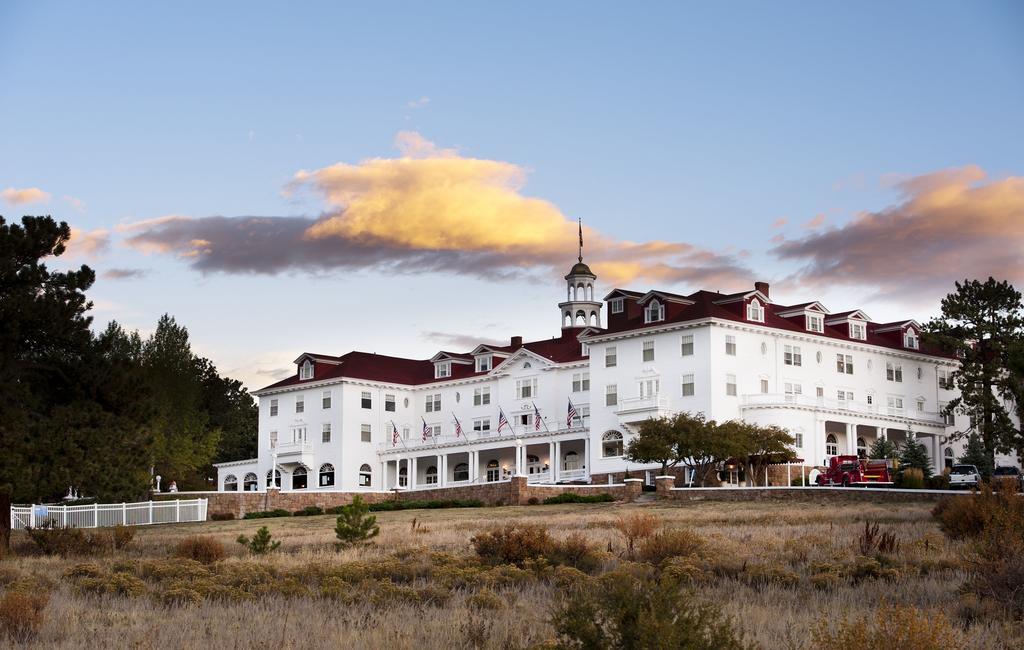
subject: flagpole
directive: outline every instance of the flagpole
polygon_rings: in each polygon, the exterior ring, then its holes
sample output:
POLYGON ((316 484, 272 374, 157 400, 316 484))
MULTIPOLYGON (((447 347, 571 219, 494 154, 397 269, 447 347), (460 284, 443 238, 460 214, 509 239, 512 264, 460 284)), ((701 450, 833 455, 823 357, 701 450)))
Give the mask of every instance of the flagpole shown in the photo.
MULTIPOLYGON (((541 417, 541 421, 544 427, 545 431, 550 434, 550 430, 547 425, 545 418, 541 417)), ((540 414, 539 410, 536 406, 535 402, 530 402, 534 406, 535 416, 540 414)))

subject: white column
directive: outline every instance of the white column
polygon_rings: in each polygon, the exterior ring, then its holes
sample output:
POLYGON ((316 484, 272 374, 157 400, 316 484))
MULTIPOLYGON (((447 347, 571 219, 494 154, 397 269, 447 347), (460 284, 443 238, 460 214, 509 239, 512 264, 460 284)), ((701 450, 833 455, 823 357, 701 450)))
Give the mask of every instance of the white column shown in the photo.
POLYGON ((552 461, 552 465, 554 469, 553 474, 553 479, 556 483, 559 480, 561 468, 561 446, 560 441, 555 441, 554 446, 555 452, 552 461))
POLYGON ((816 452, 823 452, 818 458, 814 459, 814 464, 818 464, 820 461, 823 464, 827 464, 824 460, 827 456, 827 429, 825 420, 822 420, 816 423, 816 439, 814 447, 816 452))
MULTIPOLYGON (((387 468, 389 463, 386 460, 381 462, 380 484, 382 489, 386 489, 387 482, 386 479, 387 468)), ((371 488, 373 483, 371 478, 371 488)), ((358 484, 358 477, 357 479, 357 486, 358 484)))
POLYGON ((477 466, 478 450, 471 450, 468 452, 469 478, 470 482, 475 483, 477 478, 477 473, 478 469, 477 466))
POLYGON ((410 489, 415 489, 417 485, 418 458, 414 456, 411 459, 411 465, 408 471, 408 485, 410 489))
POLYGON ((442 487, 445 485, 445 477, 446 473, 444 465, 445 455, 443 454, 438 454, 436 458, 437 480, 437 486, 442 487))
POLYGON ((556 481, 556 442, 549 442, 549 465, 550 481, 555 484, 556 481))
POLYGON ((585 471, 585 476, 588 480, 591 474, 590 449, 590 439, 589 435, 584 439, 585 445, 584 455, 585 471))
POLYGON ((851 423, 845 423, 845 427, 847 440, 847 454, 856 456, 856 426, 851 423))

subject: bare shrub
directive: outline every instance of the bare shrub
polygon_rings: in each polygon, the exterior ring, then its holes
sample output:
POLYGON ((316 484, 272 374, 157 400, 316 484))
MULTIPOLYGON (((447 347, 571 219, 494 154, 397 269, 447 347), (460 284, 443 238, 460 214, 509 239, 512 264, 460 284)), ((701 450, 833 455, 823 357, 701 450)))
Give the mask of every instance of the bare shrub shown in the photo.
POLYGON ((554 542, 550 554, 550 559, 554 563, 578 569, 587 572, 593 572, 600 568, 603 563, 602 557, 581 533, 574 532, 562 540, 554 542))
POLYGON ((174 553, 176 557, 194 560, 204 564, 211 564, 225 558, 227 554, 223 544, 214 537, 196 535, 184 538, 175 546, 174 553))
POLYGON ((857 544, 860 554, 864 556, 873 556, 877 554, 885 554, 890 555, 898 552, 900 544, 894 532, 890 531, 880 531, 880 527, 878 523, 871 524, 865 520, 864 529, 858 537, 857 544))
POLYGON ((521 567, 529 560, 533 560, 550 555, 554 547, 554 542, 544 527, 532 524, 507 524, 502 527, 493 528, 471 538, 471 542, 477 555, 483 560, 491 564, 511 564, 521 567))
POLYGON ((29 527, 25 529, 29 538, 35 545, 38 551, 44 555, 57 555, 64 557, 94 554, 95 550, 89 538, 83 530, 76 528, 62 527, 49 522, 36 528, 29 527))
POLYGON ((874 617, 849 618, 837 622, 827 619, 820 622, 812 631, 813 644, 823 647, 882 647, 892 650, 942 650, 964 647, 962 636, 941 612, 930 613, 911 606, 888 606, 883 600, 875 612, 874 617))
POLYGON ((134 528, 127 526, 115 526, 111 531, 112 542, 114 549, 121 550, 125 548, 134 540, 135 534, 134 528))
POLYGON ((49 591, 32 591, 12 589, 6 592, 0 600, 0 628, 16 640, 20 642, 26 642, 37 634, 44 621, 44 611, 49 601, 49 591))
POLYGON ((975 495, 948 497, 940 501, 931 512, 938 521, 941 529, 951 539, 959 540, 977 537, 981 535, 996 517, 1012 522, 1024 523, 1024 500, 1017 495, 1012 484, 998 484, 994 490, 983 484, 975 495))
POLYGON ((688 530, 679 529, 664 531, 644 540, 640 546, 638 558, 642 561, 657 565, 667 559, 675 557, 696 555, 705 548, 705 540, 700 535, 688 530))
POLYGON ((637 512, 629 515, 619 516, 613 524, 614 528, 624 537, 627 547, 627 554, 631 559, 634 555, 636 542, 645 539, 654 534, 661 524, 660 519, 648 513, 637 512))
POLYGON ((497 610, 504 609, 507 605, 506 601, 493 591, 487 588, 483 588, 468 598, 466 603, 472 608, 482 610, 497 610))
POLYGON ((145 593, 146 589, 145 583, 137 577, 127 573, 114 573, 92 577, 82 577, 76 581, 76 587, 82 594, 105 595, 118 595, 128 597, 138 597, 145 593))

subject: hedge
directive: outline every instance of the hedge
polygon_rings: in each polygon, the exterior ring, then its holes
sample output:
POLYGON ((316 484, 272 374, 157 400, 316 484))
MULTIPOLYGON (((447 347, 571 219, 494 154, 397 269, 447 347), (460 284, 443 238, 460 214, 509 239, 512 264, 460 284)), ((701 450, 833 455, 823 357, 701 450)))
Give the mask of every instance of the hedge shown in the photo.
POLYGON ((565 492, 556 496, 550 497, 543 500, 543 504, 547 505, 571 503, 595 503, 612 502, 616 500, 610 493, 602 493, 594 495, 583 495, 573 492, 565 492))
POLYGON ((292 516, 292 512, 282 508, 277 508, 277 509, 266 511, 247 512, 242 519, 257 519, 292 516))

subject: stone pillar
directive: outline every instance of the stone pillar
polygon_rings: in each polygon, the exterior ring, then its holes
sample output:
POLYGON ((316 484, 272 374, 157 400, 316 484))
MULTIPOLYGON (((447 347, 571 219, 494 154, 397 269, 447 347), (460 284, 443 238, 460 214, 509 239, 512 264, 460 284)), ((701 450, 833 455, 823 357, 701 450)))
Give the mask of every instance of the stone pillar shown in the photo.
POLYGON ((553 485, 556 481, 556 445, 553 441, 549 443, 549 466, 550 480, 553 485))
POLYGON ((655 476, 656 495, 660 498, 669 498, 671 489, 675 486, 675 477, 670 475, 655 476))
POLYGON ((624 480, 625 488, 625 501, 630 502, 634 501, 642 492, 643 480, 638 478, 628 478, 624 480))
POLYGON ((510 481, 510 496, 509 505, 526 505, 528 498, 527 494, 528 488, 528 482, 526 476, 513 476, 510 481))

